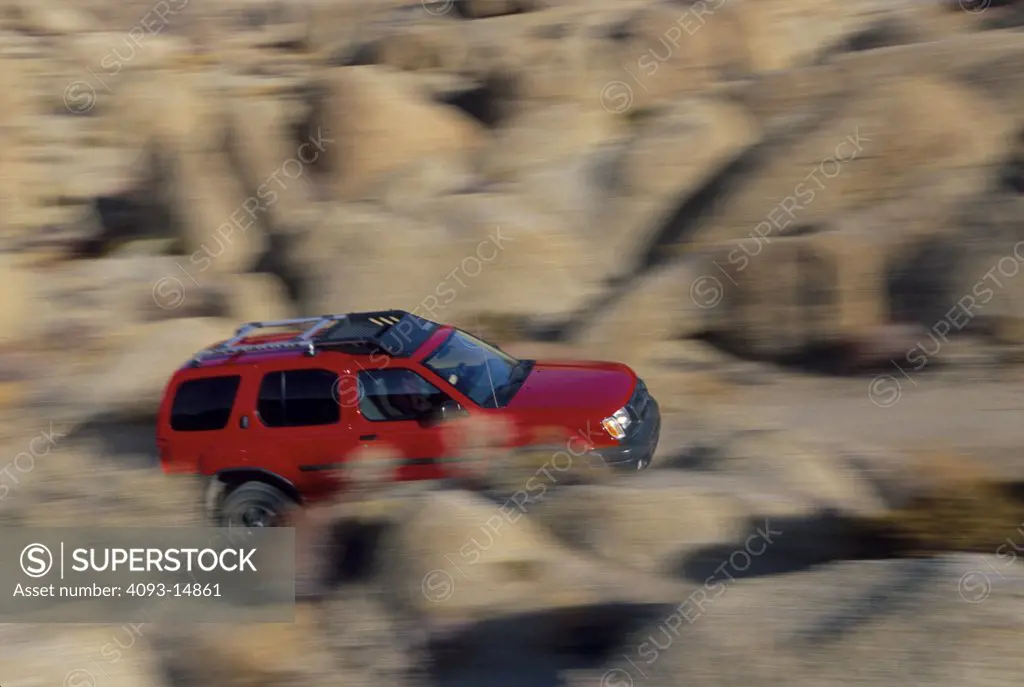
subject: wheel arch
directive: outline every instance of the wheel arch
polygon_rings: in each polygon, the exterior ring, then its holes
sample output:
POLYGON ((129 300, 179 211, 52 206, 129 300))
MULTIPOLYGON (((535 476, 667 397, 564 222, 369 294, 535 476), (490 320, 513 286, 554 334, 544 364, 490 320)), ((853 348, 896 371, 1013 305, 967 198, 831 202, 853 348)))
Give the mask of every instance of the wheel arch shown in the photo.
POLYGON ((206 488, 206 495, 204 501, 205 510, 215 521, 219 519, 221 505, 230 492, 248 482, 261 482, 282 490, 289 499, 300 505, 305 503, 299 488, 290 480, 274 472, 260 468, 227 468, 214 474, 206 488))

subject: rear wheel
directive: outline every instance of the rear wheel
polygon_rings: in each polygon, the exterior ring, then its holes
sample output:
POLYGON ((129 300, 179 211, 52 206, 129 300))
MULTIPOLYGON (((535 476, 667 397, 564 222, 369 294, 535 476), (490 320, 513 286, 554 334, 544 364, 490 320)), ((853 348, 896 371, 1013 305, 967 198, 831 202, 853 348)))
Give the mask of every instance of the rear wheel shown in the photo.
POLYGON ((224 500, 221 509, 221 518, 223 526, 240 528, 273 527, 279 526, 285 513, 296 505, 292 499, 275 487, 265 483, 253 481, 244 483, 229 493, 224 500))

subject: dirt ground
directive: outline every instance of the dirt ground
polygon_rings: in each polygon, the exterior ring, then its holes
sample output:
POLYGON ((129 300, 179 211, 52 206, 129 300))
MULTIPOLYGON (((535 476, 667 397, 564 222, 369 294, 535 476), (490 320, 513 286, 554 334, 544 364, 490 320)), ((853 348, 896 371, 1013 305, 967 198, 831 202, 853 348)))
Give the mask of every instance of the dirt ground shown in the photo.
POLYGON ((1024 479, 1024 461, 1018 449, 1024 442, 1024 425, 1019 416, 1024 407, 1024 391, 1019 372, 1007 375, 1002 381, 972 379, 965 374, 957 378, 942 374, 904 376, 894 368, 893 373, 850 379, 839 379, 805 376, 785 376, 770 384, 746 388, 734 397, 735 412, 788 428, 810 430, 829 439, 860 445, 879 445, 905 450, 932 450, 970 455, 991 465, 1006 479, 1024 479))

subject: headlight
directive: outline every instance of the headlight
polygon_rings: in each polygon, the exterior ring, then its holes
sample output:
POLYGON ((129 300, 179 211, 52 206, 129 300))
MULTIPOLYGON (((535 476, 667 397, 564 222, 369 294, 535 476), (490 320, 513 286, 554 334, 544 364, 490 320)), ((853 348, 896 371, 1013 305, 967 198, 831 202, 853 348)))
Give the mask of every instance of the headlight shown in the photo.
POLYGON ((611 437, 617 440, 625 438, 628 429, 632 423, 632 419, 629 414, 627 408, 623 407, 617 411, 611 416, 602 420, 602 426, 611 437))

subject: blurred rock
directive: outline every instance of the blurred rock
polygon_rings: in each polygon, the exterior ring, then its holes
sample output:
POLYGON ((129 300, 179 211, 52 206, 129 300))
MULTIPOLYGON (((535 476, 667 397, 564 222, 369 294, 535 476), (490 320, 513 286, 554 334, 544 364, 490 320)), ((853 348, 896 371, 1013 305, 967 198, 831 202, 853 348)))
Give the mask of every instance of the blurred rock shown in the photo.
POLYGON ((415 217, 430 213, 434 204, 448 195, 463 192, 478 185, 478 178, 469 160, 459 153, 432 156, 413 163, 394 172, 382 176, 365 194, 369 198, 375 198, 388 209, 399 214, 415 217))
POLYGON ((138 627, 145 633, 146 626, 126 624, 121 626, 93 627, 55 630, 37 634, 37 626, 22 626, 9 637, 5 637, 0 648, 0 659, 5 667, 6 679, 13 684, 33 687, 53 684, 88 685, 97 683, 102 680, 114 687, 158 687, 165 684, 158 661, 144 640, 133 627, 138 627))
POLYGON ((621 15, 604 27, 603 55, 593 56, 605 66, 608 81, 599 92, 603 105, 617 112, 628 114, 667 104, 683 96, 692 95, 710 87, 718 80, 726 81, 746 77, 753 67, 739 8, 726 2, 708 3, 703 8, 703 13, 690 7, 644 4, 632 12, 623 11, 621 15))
POLYGON ((613 359, 629 359, 632 363, 643 359, 662 342, 674 341, 704 332, 706 318, 703 310, 697 306, 691 296, 691 285, 698 274, 693 262, 685 264, 669 264, 657 269, 628 285, 625 292, 617 300, 600 306, 577 337, 579 344, 598 357, 613 359))
POLYGON ((259 213, 271 203, 271 197, 250 196, 232 171, 223 155, 190 153, 177 157, 170 195, 173 203, 172 211, 177 218, 189 264, 189 271, 197 282, 203 279, 202 274, 209 269, 211 275, 245 272, 254 267, 267 246, 266 234, 258 222, 259 213))
POLYGON ((769 685, 814 685, 826 674, 830 683, 848 685, 869 683, 895 676, 912 680, 924 678, 937 685, 981 684, 1008 679, 1018 667, 1010 639, 1019 631, 1019 620, 1010 615, 1020 605, 1021 579, 1019 568, 988 557, 959 555, 934 559, 842 562, 788 575, 733 582, 721 572, 670 612, 641 629, 608 655, 608 663, 592 674, 596 684, 602 674, 634 675, 657 687, 676 685, 741 685, 755 677, 769 685))
POLYGON ((634 483, 627 486, 568 486, 540 499, 538 504, 528 510, 532 517, 545 524, 568 542, 588 548, 603 557, 650 573, 671 574, 684 556, 704 547, 730 542, 742 537, 751 514, 742 498, 722 480, 716 481, 693 479, 671 481, 660 475, 656 480, 643 479, 641 484, 634 483))
POLYGON ((120 353, 113 356, 108 366, 96 373, 94 378, 83 380, 82 386, 71 391, 66 401, 87 415, 130 417, 155 417, 164 387, 173 372, 188 361, 196 353, 231 336, 238 326, 234 321, 214 318, 191 318, 170 320, 138 326, 131 331, 130 339, 120 353))
POLYGON ((791 432, 764 430, 754 430, 737 434, 717 451, 711 469, 729 474, 743 475, 761 484, 778 484, 793 493, 802 494, 813 501, 822 510, 846 516, 873 516, 884 511, 886 504, 871 484, 864 481, 859 471, 853 468, 836 449, 825 442, 791 432))
POLYGON ((300 213, 314 198, 311 185, 312 166, 324 156, 327 143, 317 140, 317 131, 306 141, 297 141, 294 130, 300 125, 284 98, 248 97, 242 96, 231 100, 232 148, 240 166, 238 176, 244 188, 255 194, 259 205, 250 205, 255 216, 246 218, 265 228, 282 231, 298 220, 300 213))
POLYGON ((1004 155, 1013 130, 1012 118, 995 103, 951 80, 905 77, 899 81, 885 82, 847 99, 814 131, 770 152, 762 168, 736 191, 728 204, 696 238, 714 240, 734 239, 752 232, 777 236, 788 226, 788 234, 806 226, 814 227, 852 208, 897 198, 943 170, 967 170, 995 163, 1004 155), (963 127, 961 122, 986 120, 986 127, 963 127))
POLYGON ((624 197, 602 221, 603 239, 617 256, 628 255, 629 259, 621 259, 614 273, 618 277, 641 269, 651 250, 667 234, 682 234, 677 240, 686 241, 685 229, 677 230, 676 225, 692 220, 690 216, 674 217, 691 203, 700 201, 708 186, 745 152, 759 141, 761 133, 757 124, 745 110, 730 103, 688 98, 672 109, 645 122, 623 155, 618 169, 619 191, 624 197))
POLYGON ((663 197, 668 194, 688 195, 744 150, 758 141, 760 134, 759 128, 746 111, 729 103, 711 100, 687 99, 670 110, 644 123, 624 157, 620 173, 623 190, 630 195, 663 197))
POLYGON ((183 632, 174 628, 161 629, 155 641, 164 669, 179 680, 190 681, 211 679, 222 685, 260 685, 266 687, 283 684, 300 685, 313 685, 335 670, 335 664, 324 646, 316 609, 306 605, 298 605, 294 623, 274 623, 236 626, 233 632, 216 631, 208 626, 198 632, 183 632))
POLYGON ((539 164, 546 164, 622 138, 626 132, 621 123, 605 111, 580 104, 561 104, 524 112, 505 122, 495 133, 495 140, 488 146, 480 163, 482 173, 494 180, 508 180, 539 164))
POLYGON ((399 216, 369 204, 352 204, 338 207, 297 247, 292 263, 309 280, 312 303, 308 307, 315 312, 348 312, 361 310, 399 307, 428 316, 427 307, 439 312, 455 299, 463 298, 471 281, 456 274, 462 261, 476 246, 463 240, 449 228, 421 219, 399 216), (454 275, 462 277, 462 285, 453 279, 454 275))
POLYGON ((428 15, 421 23, 393 27, 372 45, 377 62, 397 70, 410 71, 433 71, 458 72, 464 67, 470 56, 467 31, 459 24, 447 17, 442 17, 435 20, 428 15))
POLYGON ((0 303, 0 344, 6 345, 16 342, 22 342, 39 333, 38 304, 42 298, 44 282, 38 274, 24 265, 24 261, 10 255, 2 255, 0 259, 0 267, 4 279, 3 299, 0 303))
POLYGON ((542 8, 544 4, 539 0, 453 0, 459 12, 468 18, 482 18, 498 16, 542 8))
POLYGON ((94 31, 100 28, 94 17, 90 16, 88 12, 78 8, 73 8, 62 2, 50 0, 41 0, 37 2, 17 2, 14 17, 7 19, 10 28, 38 35, 72 35, 84 32, 94 31))
POLYGON ((332 76, 330 96, 322 130, 323 140, 329 149, 328 158, 336 189, 341 196, 350 197, 374 177, 414 161, 420 156, 449 151, 470 151, 482 142, 478 124, 454 108, 431 103, 415 90, 401 72, 378 66, 338 68, 332 76))
POLYGON ((334 596, 322 610, 323 641, 330 652, 339 673, 345 674, 349 684, 361 687, 370 687, 384 683, 398 687, 417 685, 422 681, 430 663, 425 647, 419 644, 422 634, 415 623, 405 622, 389 610, 384 602, 384 595, 373 589, 355 588, 334 596))
POLYGON ((857 3, 846 3, 833 0, 819 3, 808 0, 789 2, 782 0, 770 0, 737 9, 736 18, 744 27, 750 62, 756 71, 769 73, 811 63, 824 50, 844 37, 855 33, 866 25, 870 15, 859 10, 857 3))
POLYGON ((224 277, 223 285, 226 295, 226 303, 231 319, 240 323, 259 321, 287 319, 300 316, 294 312, 284 285, 276 276, 268 274, 243 274, 224 277))
POLYGON ((802 237, 771 238, 756 236, 727 244, 705 263, 705 275, 694 282, 695 297, 707 311, 708 328, 724 336, 737 350, 759 357, 785 357, 814 347, 835 344, 886 321, 888 314, 885 295, 879 291, 884 266, 879 241, 865 232, 853 233, 824 232, 802 237))
POLYGON ((152 71, 147 70, 130 73, 118 78, 117 88, 109 100, 112 124, 120 135, 130 140, 156 143, 163 151, 172 156, 215 151, 220 148, 226 128, 225 101, 218 89, 216 72, 202 70, 199 64, 191 63, 192 54, 182 55, 183 64, 179 64, 177 69, 165 68, 152 71))
POLYGON ((577 607, 623 599, 657 599, 671 588, 652 580, 646 588, 625 585, 626 577, 594 567, 581 557, 565 549, 513 504, 499 510, 490 502, 466 492, 442 491, 427 494, 418 509, 398 526, 393 541, 397 556, 385 562, 394 602, 436 623, 465 623, 499 615, 577 607))
POLYGON ((467 313, 500 312, 513 315, 544 315, 573 313, 598 292, 602 272, 591 256, 588 242, 553 215, 534 208, 528 199, 509 194, 477 193, 450 196, 439 203, 439 214, 446 226, 452 227, 465 237, 466 250, 458 263, 458 271, 449 280, 459 277, 458 298, 449 298, 453 312, 467 313))

